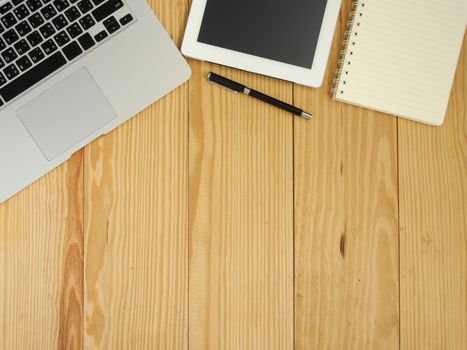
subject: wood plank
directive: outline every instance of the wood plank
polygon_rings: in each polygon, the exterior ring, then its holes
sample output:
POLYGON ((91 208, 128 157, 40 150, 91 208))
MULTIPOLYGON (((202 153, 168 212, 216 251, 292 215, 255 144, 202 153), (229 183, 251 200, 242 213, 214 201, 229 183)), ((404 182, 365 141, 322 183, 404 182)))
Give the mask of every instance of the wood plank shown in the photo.
POLYGON ((293 190, 292 116, 246 96, 237 95, 208 83, 205 77, 211 69, 286 101, 292 101, 292 89, 290 84, 263 77, 192 60, 193 75, 190 85, 190 190, 189 208, 190 212, 190 293, 189 297, 190 349, 291 349, 293 345, 293 190))
POLYGON ((297 349, 399 349, 398 287, 398 207, 397 184, 397 138, 396 119, 367 110, 332 101, 330 94, 342 38, 351 3, 347 1, 343 6, 324 85, 321 89, 295 87, 295 103, 314 113, 315 117, 310 123, 295 120, 295 311, 295 341, 297 349))
MULTIPOLYGON (((85 155, 85 274, 85 341, 86 349, 181 349, 187 347, 188 324, 187 320, 188 304, 188 237, 188 86, 185 85, 156 103, 115 131, 87 147, 85 155)), ((161 2, 150 2, 163 24, 175 41, 180 44, 188 3, 174 0, 161 2)))
POLYGON ((82 152, 80 151, 66 163, 0 206, 0 349, 82 349, 83 331, 83 259, 82 182, 82 152))
POLYGON ((467 66, 466 39, 464 45, 458 66, 445 123, 442 127, 432 127, 403 120, 399 121, 400 207, 400 233, 401 251, 400 258, 401 280, 401 349, 467 349, 467 267, 466 263, 467 247, 467 117, 466 109, 467 92, 467 66))

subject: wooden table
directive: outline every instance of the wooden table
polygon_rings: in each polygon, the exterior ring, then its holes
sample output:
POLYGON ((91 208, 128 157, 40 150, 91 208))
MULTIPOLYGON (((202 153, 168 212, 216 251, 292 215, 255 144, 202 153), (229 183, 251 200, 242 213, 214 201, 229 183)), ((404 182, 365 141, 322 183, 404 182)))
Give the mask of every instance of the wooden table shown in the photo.
MULTIPOLYGON (((345 0, 323 88, 313 89, 192 60, 192 80, 113 132, 74 155, 72 159, 0 207, 0 349, 294 349, 467 349, 467 124, 466 120, 467 54, 462 50, 445 126, 435 128, 331 101, 330 91, 350 2, 345 0), (206 83, 206 73, 212 69, 311 111, 317 116, 308 123, 252 99, 227 92, 206 83)), ((151 3, 174 40, 180 45, 189 7, 189 0, 165 0, 151 3)))

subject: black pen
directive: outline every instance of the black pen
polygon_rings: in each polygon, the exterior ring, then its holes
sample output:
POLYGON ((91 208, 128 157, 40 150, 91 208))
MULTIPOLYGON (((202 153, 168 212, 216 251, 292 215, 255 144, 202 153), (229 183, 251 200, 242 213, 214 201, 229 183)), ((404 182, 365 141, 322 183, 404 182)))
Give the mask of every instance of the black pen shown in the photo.
POLYGON ((303 110, 267 95, 249 88, 246 86, 221 76, 212 72, 208 73, 208 81, 214 84, 232 91, 235 93, 242 93, 246 95, 250 96, 267 103, 298 116, 308 120, 312 119, 312 115, 303 111, 303 110))

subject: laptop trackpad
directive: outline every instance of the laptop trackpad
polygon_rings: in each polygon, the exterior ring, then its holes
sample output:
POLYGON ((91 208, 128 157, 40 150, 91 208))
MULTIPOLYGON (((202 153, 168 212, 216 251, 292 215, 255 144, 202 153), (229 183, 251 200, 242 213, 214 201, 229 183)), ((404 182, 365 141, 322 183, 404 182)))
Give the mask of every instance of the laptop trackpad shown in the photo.
POLYGON ((43 93, 17 111, 18 116, 49 162, 62 154, 118 116, 87 69, 83 67, 43 93))

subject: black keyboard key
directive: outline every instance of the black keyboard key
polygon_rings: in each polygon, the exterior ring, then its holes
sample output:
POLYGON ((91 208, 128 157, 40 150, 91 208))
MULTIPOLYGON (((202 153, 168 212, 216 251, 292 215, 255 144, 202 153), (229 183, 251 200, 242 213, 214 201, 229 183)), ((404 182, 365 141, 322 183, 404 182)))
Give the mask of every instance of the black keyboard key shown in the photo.
POLYGON ((116 18, 113 16, 111 16, 108 18, 104 21, 103 20, 103 25, 106 26, 112 23, 116 22, 116 18))
POLYGON ((33 28, 37 28, 38 27, 44 23, 44 20, 41 14, 40 13, 36 13, 32 15, 27 19, 33 28))
POLYGON ((78 23, 74 23, 68 27, 66 29, 68 33, 71 37, 72 39, 75 38, 81 34, 82 34, 83 31, 82 30, 78 23))
POLYGON ((92 14, 96 20, 97 21, 99 22, 110 15, 114 12, 123 7, 123 2, 120 0, 109 0, 94 10, 93 9, 92 14))
POLYGON ((21 71, 25 71, 26 70, 32 66, 32 62, 30 60, 27 56, 24 56, 20 58, 16 61, 16 64, 21 71))
POLYGON ((46 4, 50 2, 52 0, 42 0, 43 3, 46 4))
POLYGON ((24 1, 25 0, 12 0, 13 5, 16 6, 20 4, 20 3, 24 1))
POLYGON ((10 65, 3 69, 3 71, 5 75, 9 80, 13 79, 17 76, 19 75, 19 71, 15 65, 13 64, 10 65))
POLYGON ((11 3, 7 3, 1 6, 0 7, 0 14, 4 14, 13 8, 12 4, 11 3))
POLYGON ((48 20, 54 17, 57 13, 57 12, 54 7, 50 4, 41 9, 41 11, 40 11, 46 20, 48 20))
POLYGON ((42 48, 44 52, 48 55, 57 50, 57 47, 53 40, 49 39, 41 45, 42 48))
POLYGON ((45 56, 41 48, 37 47, 29 52, 29 56, 34 63, 36 63, 43 59, 45 56))
POLYGON ((79 18, 81 15, 76 6, 74 6, 69 9, 65 11, 65 16, 68 18, 69 22, 72 22, 79 18))
POLYGON ((9 48, 7 49, 1 53, 1 55, 4 61, 7 63, 13 62, 18 56, 13 48, 9 48))
POLYGON ((25 53, 30 50, 31 47, 30 46, 26 41, 25 39, 21 39, 21 40, 17 42, 14 46, 19 55, 23 55, 25 53))
POLYGON ((60 15, 56 17, 52 20, 52 22, 57 30, 59 30, 65 27, 68 23, 68 22, 64 16, 62 15, 60 15))
POLYGON ((14 28, 10 29, 3 34, 3 37, 6 43, 10 45, 17 41, 19 38, 19 37, 15 30, 13 29, 14 28))
POLYGON ((81 12, 84 14, 91 10, 94 7, 90 0, 81 0, 77 5, 81 12))
POLYGON ((95 25, 95 22, 93 18, 88 14, 79 20, 80 23, 84 30, 86 30, 90 28, 95 25))
POLYGON ((17 78, 1 88, 0 89, 0 96, 7 102, 13 99, 51 74, 65 65, 67 61, 61 52, 57 52, 46 59, 39 64, 33 67, 17 78))
POLYGON ((20 34, 19 35, 23 37, 24 36, 32 31, 32 29, 28 22, 26 21, 22 21, 15 27, 16 31, 20 34))
POLYGON ((38 31, 34 31, 33 33, 29 34, 26 38, 32 47, 36 46, 44 40, 42 38, 38 31))
MULTIPOLYGON (((5 77, 1 72, 0 75, 0 86, 2 86, 7 83, 7 79, 5 77)), ((2 103, 3 105, 3 102, 2 103)))
POLYGON ((0 51, 6 48, 6 45, 3 39, 0 38, 0 51))
POLYGON ((47 38, 51 36, 56 32, 54 28, 50 23, 46 23, 41 27, 39 29, 40 32, 44 38, 47 38))
POLYGON ((0 60, 0 69, 4 67, 5 66, 5 62, 1 59, 0 60))
POLYGON ((30 12, 24 4, 21 5, 14 9, 14 11, 13 11, 19 20, 20 20, 26 17, 30 14, 30 12))
POLYGON ((92 0, 93 4, 96 6, 97 6, 104 2, 106 0, 92 0))
POLYGON ((109 33, 110 34, 111 34, 118 30, 121 26, 120 25, 117 21, 114 16, 111 16, 103 22, 104 27, 106 28, 109 33))
POLYGON ((56 42, 60 47, 64 45, 70 41, 70 39, 68 35, 67 35, 65 31, 61 31, 61 32, 54 36, 54 38, 56 42))
POLYGON ((131 14, 128 14, 126 15, 120 19, 120 23, 123 27, 124 26, 129 23, 133 20, 133 18, 131 14))
POLYGON ((91 47, 95 45, 95 41, 94 40, 89 33, 86 33, 84 34, 78 38, 78 41, 85 51, 86 50, 87 50, 91 48, 91 47))
POLYGON ((0 34, 4 32, 5 31, 5 27, 4 29, 3 25, 0 24, 0 34))
POLYGON ((103 40, 108 36, 107 32, 103 30, 103 31, 100 32, 94 36, 95 40, 98 42, 102 41, 103 40))
POLYGON ((1 17, 1 21, 5 27, 5 28, 9 28, 17 23, 17 21, 13 14, 11 13, 7 13, 5 16, 1 17))
POLYGON ((35 12, 37 10, 42 7, 42 2, 39 0, 27 0, 26 3, 27 6, 31 12, 35 12))
POLYGON ((69 61, 73 60, 75 58, 80 55, 83 51, 76 41, 73 41, 62 49, 63 52, 69 61))
POLYGON ((57 9, 60 12, 64 10, 70 6, 69 2, 66 0, 55 0, 53 3, 54 5, 57 9))

